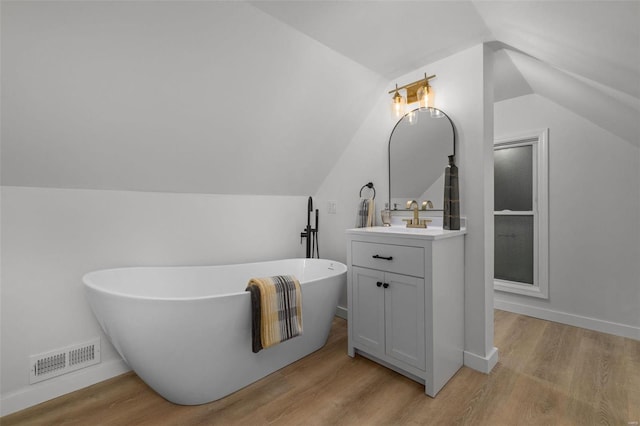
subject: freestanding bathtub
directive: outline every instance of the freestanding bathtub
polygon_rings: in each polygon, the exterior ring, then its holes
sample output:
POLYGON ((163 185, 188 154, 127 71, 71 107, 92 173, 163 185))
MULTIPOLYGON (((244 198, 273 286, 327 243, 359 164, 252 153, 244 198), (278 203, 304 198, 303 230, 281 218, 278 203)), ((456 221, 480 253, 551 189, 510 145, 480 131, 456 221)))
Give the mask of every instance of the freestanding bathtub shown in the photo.
POLYGON ((290 259, 274 261, 222 266, 190 267, 145 267, 110 269, 88 273, 83 278, 89 303, 102 328, 120 355, 142 380, 167 400, 177 404, 194 405, 210 402, 222 398, 319 349, 326 343, 340 292, 346 280, 346 266, 338 262, 320 259, 290 259), (296 276, 301 284, 303 298, 303 334, 280 344, 253 354, 251 344, 250 294, 244 290, 250 278, 291 274, 296 276))

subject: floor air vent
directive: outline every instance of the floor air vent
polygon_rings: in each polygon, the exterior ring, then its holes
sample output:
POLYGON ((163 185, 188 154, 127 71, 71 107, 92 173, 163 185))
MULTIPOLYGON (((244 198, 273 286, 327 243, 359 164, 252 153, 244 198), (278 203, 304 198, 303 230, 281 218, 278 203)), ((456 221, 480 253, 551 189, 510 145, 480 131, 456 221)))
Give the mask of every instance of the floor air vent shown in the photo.
POLYGON ((30 384, 36 383, 44 380, 62 375, 100 362, 100 339, 96 338, 88 342, 49 352, 29 357, 30 369, 30 384))

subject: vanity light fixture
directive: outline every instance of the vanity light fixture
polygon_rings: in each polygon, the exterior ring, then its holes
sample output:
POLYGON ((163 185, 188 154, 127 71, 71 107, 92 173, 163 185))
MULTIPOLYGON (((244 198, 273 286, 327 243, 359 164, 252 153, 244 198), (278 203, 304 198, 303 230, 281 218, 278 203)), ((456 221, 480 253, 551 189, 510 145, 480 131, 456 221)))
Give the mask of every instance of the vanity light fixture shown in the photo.
POLYGON ((396 88, 388 93, 393 93, 392 102, 392 114, 394 118, 399 119, 405 115, 405 109, 407 104, 418 102, 421 109, 432 108, 434 104, 433 101, 434 96, 433 89, 429 84, 429 80, 437 76, 435 75, 428 76, 425 72, 425 78, 400 87, 396 83, 396 88), (401 95, 399 91, 404 89, 406 92, 406 98, 401 95))

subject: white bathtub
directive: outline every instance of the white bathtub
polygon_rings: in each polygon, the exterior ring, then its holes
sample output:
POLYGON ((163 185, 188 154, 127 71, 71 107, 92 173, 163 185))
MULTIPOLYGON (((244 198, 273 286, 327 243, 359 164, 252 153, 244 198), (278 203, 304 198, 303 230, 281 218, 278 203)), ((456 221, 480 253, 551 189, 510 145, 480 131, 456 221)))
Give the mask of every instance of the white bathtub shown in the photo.
POLYGON ((235 265, 198 267, 156 267, 111 269, 92 272, 83 277, 88 300, 102 328, 118 352, 139 377, 166 399, 176 404, 191 405, 206 403, 222 398, 319 349, 326 343, 340 292, 346 281, 346 266, 340 262, 318 259, 291 259, 285 260, 235 265), (244 290, 250 277, 294 274, 301 283, 303 298, 303 335, 254 354, 251 348, 250 294, 244 290))

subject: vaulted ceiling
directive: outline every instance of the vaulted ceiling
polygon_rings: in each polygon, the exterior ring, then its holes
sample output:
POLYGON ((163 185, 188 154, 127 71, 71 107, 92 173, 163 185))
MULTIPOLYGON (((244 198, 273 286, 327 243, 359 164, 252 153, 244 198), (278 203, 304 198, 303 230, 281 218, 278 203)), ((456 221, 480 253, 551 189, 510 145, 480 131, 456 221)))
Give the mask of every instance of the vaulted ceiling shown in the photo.
POLYGON ((640 1, 616 2, 389 1, 385 2, 356 1, 156 2, 1 2, 2 65, 2 185, 216 193, 306 195, 314 193, 361 124, 369 109, 394 78, 475 44, 486 42, 495 48, 496 101, 536 92, 636 145, 640 144, 640 1))
POLYGON ((390 80, 460 50, 482 42, 490 43, 496 51, 494 68, 496 101, 532 93, 537 93, 579 114, 635 145, 640 145, 640 1, 460 1, 316 2, 258 1, 253 5, 390 80))

